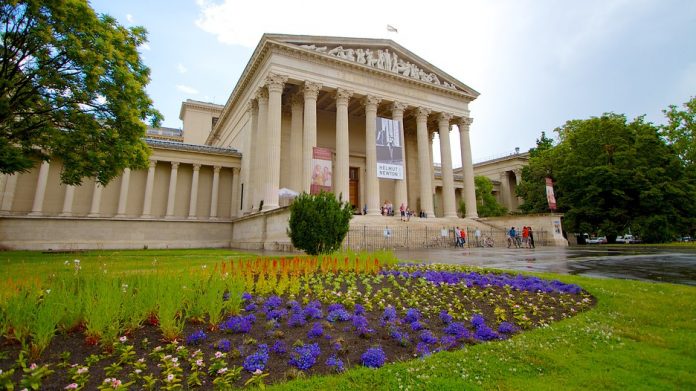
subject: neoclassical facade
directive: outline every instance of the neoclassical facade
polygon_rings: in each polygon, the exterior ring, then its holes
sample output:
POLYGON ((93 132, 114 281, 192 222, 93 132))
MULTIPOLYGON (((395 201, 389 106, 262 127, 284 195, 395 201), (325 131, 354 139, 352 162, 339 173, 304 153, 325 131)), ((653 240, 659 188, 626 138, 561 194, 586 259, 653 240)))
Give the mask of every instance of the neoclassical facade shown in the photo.
POLYGON ((378 214, 380 206, 386 200, 398 207, 403 203, 434 218, 433 196, 435 192, 432 147, 433 136, 438 133, 440 141, 443 217, 457 217, 454 176, 452 164, 450 132, 459 131, 461 143, 455 150, 462 157, 463 190, 461 195, 467 203, 467 217, 476 217, 469 128, 472 122, 467 105, 479 95, 476 91, 391 40, 265 34, 262 38, 205 142, 213 146, 233 148, 242 152, 240 216, 279 207, 279 189, 287 188, 297 192, 309 192, 312 172, 312 148, 319 147, 331 149, 333 158, 333 192, 354 204, 358 210, 366 208, 368 216, 378 214), (405 167, 404 180, 378 179, 376 166, 375 124, 377 116, 401 122, 405 167))
MULTIPOLYGON (((328 173, 329 189, 368 215, 352 222, 383 225, 387 221, 370 217, 380 214, 380 206, 387 201, 397 210, 401 204, 427 217, 422 224, 475 226, 484 224, 477 216, 469 130, 472 123, 468 105, 479 93, 391 40, 265 34, 260 41, 225 105, 189 100, 182 103, 180 114, 184 129, 149 129, 146 140, 152 150, 148 170, 126 170, 104 188, 88 177, 80 187, 60 184, 61 161, 44 162, 28 173, 0 176, 0 248, 21 249, 228 247, 280 249, 290 246, 286 231, 289 213, 283 195, 311 191, 314 148, 322 149, 328 173), (401 179, 384 179, 378 174, 379 146, 385 151, 376 120, 389 123, 392 139, 398 129, 401 179), (439 135, 441 164, 436 170, 432 155, 434 134, 439 135), (459 200, 466 201, 466 221, 456 220, 459 200), (460 155, 463 167, 453 170, 452 151, 460 155), (450 133, 459 132, 460 144, 451 148, 450 133)), ((509 166, 498 185, 499 192, 515 190, 509 166)), ((511 194, 502 196, 513 210, 511 194)), ((389 156, 393 158, 393 141, 389 141, 389 156)))

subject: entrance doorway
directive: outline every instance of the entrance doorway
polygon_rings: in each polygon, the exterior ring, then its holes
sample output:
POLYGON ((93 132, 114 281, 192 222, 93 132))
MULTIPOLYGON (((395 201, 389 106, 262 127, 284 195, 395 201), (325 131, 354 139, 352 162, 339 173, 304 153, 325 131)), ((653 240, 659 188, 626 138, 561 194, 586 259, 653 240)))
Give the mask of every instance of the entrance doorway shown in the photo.
POLYGON ((361 213, 361 210, 359 196, 359 171, 360 171, 358 167, 349 167, 349 201, 353 207, 356 213, 361 213))

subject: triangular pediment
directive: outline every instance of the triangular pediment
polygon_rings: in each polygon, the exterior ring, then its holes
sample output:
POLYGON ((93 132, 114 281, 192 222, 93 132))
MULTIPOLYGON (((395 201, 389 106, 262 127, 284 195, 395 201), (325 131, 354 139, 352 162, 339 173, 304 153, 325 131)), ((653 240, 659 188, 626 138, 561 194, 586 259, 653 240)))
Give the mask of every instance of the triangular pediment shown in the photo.
POLYGON ((351 62, 363 66, 372 68, 455 91, 463 92, 474 97, 480 95, 476 91, 389 39, 379 39, 313 36, 299 35, 265 34, 264 39, 278 42, 311 52, 351 62))

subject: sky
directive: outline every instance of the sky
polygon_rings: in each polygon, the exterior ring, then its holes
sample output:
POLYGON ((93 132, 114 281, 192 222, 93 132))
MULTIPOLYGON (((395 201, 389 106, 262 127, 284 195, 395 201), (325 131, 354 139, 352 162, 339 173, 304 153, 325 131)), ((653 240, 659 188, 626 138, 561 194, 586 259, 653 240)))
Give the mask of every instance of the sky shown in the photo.
MULTIPOLYGON (((469 106, 474 122, 470 133, 473 162, 511 154, 517 146, 522 152, 534 147, 542 131, 554 137, 554 129, 573 119, 584 119, 610 112, 625 114, 630 119, 643 115, 651 122, 661 124, 665 122, 662 110, 671 105, 681 105, 696 94, 696 1, 646 0, 603 0, 563 1, 543 0, 375 1, 349 0, 344 2, 310 1, 158 0, 95 0, 89 2, 96 12, 109 14, 126 26, 144 26, 148 31, 148 43, 140 48, 143 61, 150 67, 152 81, 146 88, 156 107, 164 116, 163 126, 181 128, 179 117, 181 102, 190 99, 225 104, 263 33, 278 33, 391 39, 481 93, 469 106), (399 32, 388 32, 387 24, 395 27, 399 32)), ((462 166, 458 150, 452 154, 454 167, 462 166)), ((459 146, 458 132, 452 132, 452 147, 459 146)), ((439 162, 439 147, 436 139, 434 159, 439 162)))

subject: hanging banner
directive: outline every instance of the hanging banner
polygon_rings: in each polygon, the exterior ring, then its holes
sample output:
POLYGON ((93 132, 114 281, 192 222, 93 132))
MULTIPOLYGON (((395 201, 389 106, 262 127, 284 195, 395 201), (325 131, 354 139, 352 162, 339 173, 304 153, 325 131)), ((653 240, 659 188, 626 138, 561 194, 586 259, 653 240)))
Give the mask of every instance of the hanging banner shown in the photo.
POLYGON ((313 147, 313 158, 312 163, 313 167, 310 190, 310 194, 319 194, 321 191, 332 192, 332 150, 327 148, 313 147))
POLYGON ((404 179, 403 148, 401 134, 400 123, 394 120, 378 117, 376 121, 376 135, 377 177, 389 179, 404 179))
POLYGON ((552 179, 547 177, 546 180, 546 194, 549 207, 551 211, 555 211, 556 207, 556 202, 554 194, 553 186, 553 182, 552 179))

